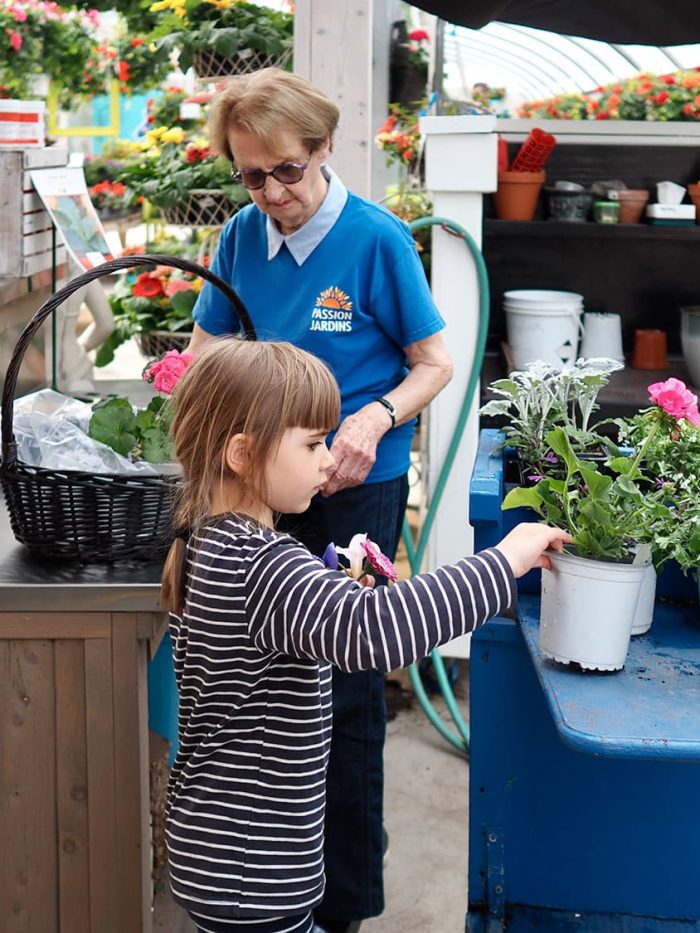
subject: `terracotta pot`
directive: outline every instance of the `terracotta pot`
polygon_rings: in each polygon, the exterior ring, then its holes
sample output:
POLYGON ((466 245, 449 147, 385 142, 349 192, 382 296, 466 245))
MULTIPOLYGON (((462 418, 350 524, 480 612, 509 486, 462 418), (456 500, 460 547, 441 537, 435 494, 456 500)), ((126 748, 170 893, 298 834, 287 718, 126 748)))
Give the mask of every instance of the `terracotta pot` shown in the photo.
POLYGON ((696 208, 696 223, 700 223, 700 181, 699 183, 689 184, 687 187, 688 193, 696 208))
POLYGON ((641 370, 663 370, 668 368, 667 345, 666 331, 657 329, 639 329, 635 331, 634 346, 632 358, 632 367, 641 370))
POLYGON ((523 221, 532 220, 534 216, 540 191, 545 179, 545 173, 517 172, 507 171, 498 173, 498 188, 494 195, 494 205, 497 218, 503 220, 519 220, 523 221))
POLYGON ((619 223, 641 223, 642 216, 647 202, 649 198, 649 192, 642 189, 630 189, 617 192, 620 205, 619 223))

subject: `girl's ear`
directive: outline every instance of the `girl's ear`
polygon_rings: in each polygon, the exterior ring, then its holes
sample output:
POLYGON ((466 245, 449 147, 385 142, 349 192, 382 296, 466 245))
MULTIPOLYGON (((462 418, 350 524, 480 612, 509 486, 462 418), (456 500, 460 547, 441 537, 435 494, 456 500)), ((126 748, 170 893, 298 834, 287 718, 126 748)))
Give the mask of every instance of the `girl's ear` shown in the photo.
POLYGON ((248 440, 245 434, 240 433, 234 435, 228 440, 225 453, 225 461, 227 466, 232 472, 241 477, 245 476, 248 471, 249 465, 249 459, 248 440))

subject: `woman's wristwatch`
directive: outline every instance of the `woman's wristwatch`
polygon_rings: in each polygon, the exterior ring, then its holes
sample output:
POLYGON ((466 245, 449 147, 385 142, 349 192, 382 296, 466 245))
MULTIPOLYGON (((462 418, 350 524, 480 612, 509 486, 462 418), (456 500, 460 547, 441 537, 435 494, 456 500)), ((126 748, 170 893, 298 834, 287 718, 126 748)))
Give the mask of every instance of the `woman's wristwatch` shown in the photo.
POLYGON ((377 397, 372 400, 379 403, 380 403, 387 411, 391 419, 391 428, 394 428, 396 423, 396 410, 393 404, 387 399, 383 397, 377 397))

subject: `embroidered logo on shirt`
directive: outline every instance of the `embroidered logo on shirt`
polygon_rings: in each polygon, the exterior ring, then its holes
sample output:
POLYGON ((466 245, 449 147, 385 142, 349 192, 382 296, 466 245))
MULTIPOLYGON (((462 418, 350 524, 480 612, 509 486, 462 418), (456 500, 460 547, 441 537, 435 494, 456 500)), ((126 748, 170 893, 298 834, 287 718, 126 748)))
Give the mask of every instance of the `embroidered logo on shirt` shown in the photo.
POLYGON ((323 290, 316 300, 310 327, 310 331, 341 332, 350 332, 352 328, 352 302, 347 294, 335 286, 332 286, 323 290))

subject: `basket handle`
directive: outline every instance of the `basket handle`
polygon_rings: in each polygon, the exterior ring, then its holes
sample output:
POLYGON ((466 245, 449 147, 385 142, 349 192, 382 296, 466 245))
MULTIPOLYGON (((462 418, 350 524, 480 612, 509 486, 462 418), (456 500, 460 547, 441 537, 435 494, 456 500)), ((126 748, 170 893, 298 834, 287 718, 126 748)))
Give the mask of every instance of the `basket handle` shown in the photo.
POLYGON ((1 404, 2 427, 1 431, 3 464, 10 465, 17 461, 17 447, 13 431, 13 407, 16 384, 23 357, 32 339, 48 316, 75 292, 94 280, 115 272, 133 267, 160 265, 170 266, 203 278, 221 291, 231 302, 242 326, 246 340, 256 340, 256 333, 247 309, 238 295, 230 285, 206 268, 192 261, 172 256, 156 254, 145 254, 133 256, 122 257, 107 261, 73 279, 60 289, 41 306, 26 326, 19 338, 7 369, 1 404))

